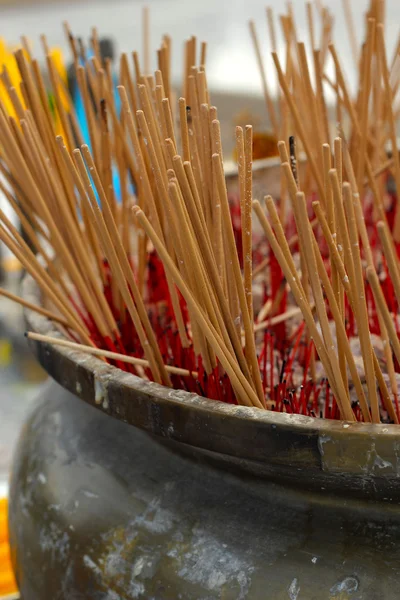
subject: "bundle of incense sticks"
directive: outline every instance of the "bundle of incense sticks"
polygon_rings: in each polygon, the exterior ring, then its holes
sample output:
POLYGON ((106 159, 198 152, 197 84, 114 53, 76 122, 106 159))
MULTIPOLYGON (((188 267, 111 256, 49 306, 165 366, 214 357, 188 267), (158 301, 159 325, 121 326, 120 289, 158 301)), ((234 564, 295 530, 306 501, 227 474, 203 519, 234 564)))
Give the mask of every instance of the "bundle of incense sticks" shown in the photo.
MULTIPOLYGON (((0 96, 8 115, 16 117, 16 114, 13 105, 7 92, 7 87, 11 87, 15 88, 15 92, 18 96, 20 101, 24 101, 20 87, 21 78, 12 48, 7 45, 4 40, 0 39, 0 62, 2 69, 0 80, 0 96)), ((6 271, 19 270, 20 266, 11 253, 0 243, 0 273, 3 267, 6 271)), ((2 193, 0 193, 0 207, 15 226, 18 224, 18 219, 16 214, 2 193)), ((57 70, 66 84, 66 73, 63 66, 61 50, 52 47, 50 51, 53 57, 57 70)), ((57 133, 62 133, 62 131, 57 115, 53 113, 54 122, 57 133)), ((28 42, 25 37, 23 39, 23 46, 28 47, 28 42)))
MULTIPOLYGON (((186 42, 183 95, 175 106, 171 78, 171 39, 166 35, 157 54, 159 69, 149 76, 147 57, 143 71, 138 54, 120 56, 119 69, 121 111, 116 108, 110 63, 101 59, 96 29, 92 32, 91 45, 94 55, 88 62, 66 25, 90 133, 90 146, 83 143, 74 107, 55 70, 52 56, 46 55, 48 73, 64 135, 56 136, 39 63, 26 49, 15 52, 21 78, 22 102, 11 85, 6 88, 17 118, 0 106, 0 126, 2 189, 18 213, 36 255, 1 211, 0 237, 38 283, 43 295, 43 306, 33 306, 17 297, 12 298, 53 320, 64 336, 49 337, 29 332, 31 339, 78 348, 102 357, 118 367, 167 386, 173 386, 222 401, 278 411, 351 421, 399 423, 397 380, 400 361, 398 310, 400 299, 397 229, 400 220, 396 194, 387 193, 387 181, 399 182, 399 162, 395 134, 398 81, 398 49, 390 67, 386 54, 381 12, 384 3, 372 1, 358 67, 360 86, 355 98, 349 93, 334 45, 330 41, 331 16, 324 8, 321 49, 315 49, 315 30, 309 8, 313 60, 310 66, 303 43, 298 43, 292 12, 281 18, 286 44, 286 69, 273 51, 280 86, 279 111, 272 120, 275 131, 291 138, 279 143, 283 183, 280 198, 265 197, 265 207, 252 196, 252 127, 236 128, 239 198, 228 198, 217 110, 210 102, 205 69, 206 45, 202 43, 199 56, 195 37, 186 42), (340 122, 351 126, 331 140, 324 94, 327 85, 335 90, 340 122), (116 201, 112 175, 114 165, 119 171, 122 203, 116 201), (333 56, 337 79, 333 83, 326 74, 326 54, 333 56), (305 171, 297 168, 296 145, 306 153, 305 171), (262 235, 252 230, 252 209, 260 222, 262 235)), ((271 117, 274 109, 266 79, 264 89, 271 117)))

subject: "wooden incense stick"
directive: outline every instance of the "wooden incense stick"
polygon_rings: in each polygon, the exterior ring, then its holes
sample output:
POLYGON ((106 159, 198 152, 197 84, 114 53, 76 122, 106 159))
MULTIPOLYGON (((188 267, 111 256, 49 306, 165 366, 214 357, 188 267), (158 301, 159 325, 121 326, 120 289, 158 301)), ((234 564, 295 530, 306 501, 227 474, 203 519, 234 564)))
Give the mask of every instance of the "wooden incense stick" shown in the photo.
MULTIPOLYGON (((44 335, 29 331, 26 333, 26 337, 31 340, 52 345, 65 347, 80 352, 113 360, 137 366, 141 366, 146 368, 150 368, 150 363, 146 360, 119 353, 108 351, 104 349, 96 348, 82 344, 69 341, 65 339, 44 335)), ((165 368, 170 374, 197 378, 198 374, 196 371, 191 371, 177 367, 166 365, 165 368)))

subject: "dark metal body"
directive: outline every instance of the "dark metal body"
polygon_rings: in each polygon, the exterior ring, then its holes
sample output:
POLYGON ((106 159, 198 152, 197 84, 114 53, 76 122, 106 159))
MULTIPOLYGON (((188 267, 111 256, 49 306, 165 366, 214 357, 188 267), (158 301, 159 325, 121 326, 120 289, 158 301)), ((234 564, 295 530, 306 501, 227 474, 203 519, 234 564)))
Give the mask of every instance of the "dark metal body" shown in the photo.
POLYGON ((22 433, 16 456, 11 484, 10 520, 11 540, 17 577, 24 600, 108 600, 144 598, 162 600, 281 600, 326 600, 331 599, 394 600, 399 597, 400 565, 400 522, 397 506, 389 502, 363 501, 333 496, 323 492, 313 494, 254 477, 227 473, 196 454, 185 456, 136 428, 106 416, 53 383, 47 389, 22 433))
MULTIPOLYGON (((25 600, 146 598, 158 600, 176 599, 323 600, 331 598, 366 600, 397 599, 400 579, 400 462, 400 438, 399 427, 338 423, 226 405, 145 382, 86 355, 60 348, 31 344, 42 366, 66 389, 51 383, 22 433, 12 475, 10 524, 12 547, 18 582, 25 600)), ((50 322, 28 312, 28 328, 55 335, 50 322)), ((38 291, 29 279, 25 283, 24 296, 38 303, 38 291)))

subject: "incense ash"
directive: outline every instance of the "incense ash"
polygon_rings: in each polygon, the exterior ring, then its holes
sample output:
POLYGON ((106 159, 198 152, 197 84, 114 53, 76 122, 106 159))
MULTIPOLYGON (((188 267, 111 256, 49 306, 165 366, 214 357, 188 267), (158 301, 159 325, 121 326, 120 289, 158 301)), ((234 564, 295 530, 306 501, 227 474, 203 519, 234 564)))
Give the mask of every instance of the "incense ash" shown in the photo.
MULTIPOLYGON (((49 318, 60 331, 60 338, 28 332, 28 337, 40 343, 62 345, 90 353, 122 370, 168 387, 186 390, 217 401, 319 418, 399 424, 400 307, 400 213, 398 199, 400 168, 396 131, 399 114, 400 40, 391 59, 386 55, 383 2, 372 0, 366 17, 365 39, 359 47, 355 41, 349 4, 346 15, 359 85, 354 94, 348 89, 342 62, 332 40, 333 20, 328 8, 307 6, 309 44, 299 41, 291 9, 278 20, 285 43, 284 53, 277 55, 276 17, 268 9, 267 22, 279 92, 275 102, 254 22, 249 24, 271 126, 270 139, 275 139, 281 165, 280 195, 253 198, 253 165, 256 136, 251 125, 235 127, 238 193, 228 195, 218 109, 211 103, 206 74, 207 45, 192 38, 185 43, 183 88, 177 92, 171 81, 172 39, 165 35, 157 52, 158 69, 150 75, 150 50, 146 34, 142 61, 137 53, 120 55, 116 89, 111 60, 102 58, 97 30, 93 29, 88 50, 65 25, 84 113, 82 122, 56 59, 41 36, 47 69, 43 69, 25 39, 14 55, 19 75, 10 77, 4 65, 1 78, 7 102, 0 96, 1 189, 20 219, 24 236, 0 210, 0 238, 36 281, 42 293, 42 306, 36 306, 2 289, 0 293, 49 318), (334 96, 334 123, 328 98, 334 96)), ((145 11, 145 33, 149 26, 145 11)))

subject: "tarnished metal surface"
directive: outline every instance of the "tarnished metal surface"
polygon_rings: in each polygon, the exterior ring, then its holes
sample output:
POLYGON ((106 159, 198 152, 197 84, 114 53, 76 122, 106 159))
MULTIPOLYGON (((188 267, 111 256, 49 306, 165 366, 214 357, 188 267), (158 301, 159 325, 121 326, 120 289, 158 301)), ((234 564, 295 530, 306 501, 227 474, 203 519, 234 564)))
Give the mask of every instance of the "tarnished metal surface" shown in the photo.
POLYGON ((47 390, 21 435, 11 483, 11 540, 18 581, 25 600, 63 599, 108 600, 126 599, 179 600, 397 600, 400 574, 400 516, 397 504, 388 500, 381 503, 336 497, 323 490, 318 493, 307 493, 257 478, 238 476, 213 467, 198 456, 191 460, 135 428, 95 410, 53 383, 47 390))

